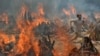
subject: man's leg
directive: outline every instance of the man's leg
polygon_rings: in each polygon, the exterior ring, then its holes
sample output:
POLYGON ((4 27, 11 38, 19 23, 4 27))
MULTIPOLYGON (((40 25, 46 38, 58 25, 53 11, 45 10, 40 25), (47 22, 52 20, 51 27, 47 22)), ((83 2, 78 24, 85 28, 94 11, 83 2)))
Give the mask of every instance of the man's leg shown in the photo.
POLYGON ((75 31, 75 36, 71 39, 72 41, 77 39, 79 36, 80 35, 76 32, 75 31))

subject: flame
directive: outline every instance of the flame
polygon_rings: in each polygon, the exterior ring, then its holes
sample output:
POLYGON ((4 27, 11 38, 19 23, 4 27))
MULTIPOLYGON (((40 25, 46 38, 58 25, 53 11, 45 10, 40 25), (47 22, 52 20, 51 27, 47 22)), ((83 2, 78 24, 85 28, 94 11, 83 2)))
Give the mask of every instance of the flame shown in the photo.
POLYGON ((68 16, 71 17, 72 15, 76 15, 77 12, 74 6, 72 4, 71 6, 70 4, 69 9, 67 9, 63 8, 63 12, 68 16))
POLYGON ((70 8, 73 15, 75 15, 76 14, 76 10, 74 6, 72 5, 71 4, 70 8))
POLYGON ((21 8, 20 13, 21 11, 20 16, 24 17, 25 15, 28 11, 28 9, 26 5, 24 3, 23 6, 21 8))
POLYGON ((98 19, 100 18, 100 12, 96 13, 98 12, 94 13, 95 18, 98 19))
MULTIPOLYGON (((25 17, 24 18, 25 12, 27 12, 26 8, 25 10, 26 6, 24 9, 22 6, 23 9, 21 13, 22 14, 18 16, 17 24, 19 29, 20 29, 21 33, 20 31, 19 38, 19 40, 17 46, 17 53, 21 54, 26 53, 28 53, 29 49, 32 47, 35 52, 36 56, 39 56, 39 49, 38 42, 35 37, 34 32, 33 30, 39 25, 43 23, 43 22, 47 23, 47 22, 43 16, 44 15, 39 15, 43 13, 42 9, 43 10, 44 9, 40 8, 38 10, 39 14, 37 13, 33 14, 35 13, 30 14, 35 18, 33 21, 26 20, 24 19, 25 17)), ((39 6, 40 6, 40 5, 39 4, 39 6)))
POLYGON ((59 56, 68 56, 72 48, 74 47, 70 41, 69 42, 70 37, 66 32, 64 29, 65 28, 58 28, 57 31, 58 40, 61 41, 62 45, 62 49, 63 48, 61 52, 59 52, 59 56))
POLYGON ((71 12, 63 8, 63 12, 68 16, 72 15, 69 13, 71 12))
POLYGON ((38 9, 38 13, 41 15, 45 15, 42 3, 39 3, 38 9))
MULTIPOLYGON (((2 50, 0 51, 6 53, 5 48, 6 45, 10 43, 13 43, 15 45, 16 42, 15 37, 14 35, 8 35, 3 32, 0 32, 0 47, 2 50)), ((10 50, 13 51, 13 50, 14 49, 10 50)), ((9 53, 9 55, 10 55, 10 54, 9 53)))
MULTIPOLYGON (((4 45, 3 43, 2 45, 2 41, 4 41, 5 44, 12 42, 15 44, 12 52, 13 53, 9 53, 8 56, 14 56, 16 55, 29 56, 27 55, 31 48, 32 48, 33 52, 34 50, 35 56, 39 56, 40 48, 38 44, 39 44, 38 40, 35 35, 35 28, 36 28, 43 23, 49 24, 48 23, 50 22, 44 17, 45 15, 45 11, 44 13, 43 5, 41 3, 38 5, 38 9, 37 12, 29 12, 29 8, 25 5, 22 6, 19 13, 18 14, 16 20, 16 27, 19 31, 18 36, 18 41, 16 41, 16 36, 13 34, 9 36, 9 35, 4 32, 0 32, 0 47, 1 45, 3 49, 4 45)), ((59 47, 56 45, 52 51, 54 55, 55 56, 68 56, 69 52, 73 47, 71 46, 73 46, 72 43, 69 42, 69 36, 65 30, 66 29, 62 27, 63 24, 59 18, 57 18, 54 23, 56 24, 57 28, 55 31, 56 31, 58 43, 59 41, 61 45, 62 45, 59 51, 59 47)), ((5 18, 0 21, 5 21, 7 25, 8 23, 8 15, 4 13, 4 14, 0 16, 0 18, 5 18)), ((71 14, 70 12, 64 9, 62 10, 64 11, 66 15, 70 16, 71 14)), ((73 6, 72 9, 72 14, 76 13, 75 12, 73 6)))
POLYGON ((0 39, 2 42, 3 40, 5 44, 12 42, 13 42, 15 43, 16 39, 15 41, 15 36, 13 35, 10 36, 5 34, 6 33, 0 32, 0 39))
POLYGON ((68 28, 64 26, 64 28, 61 20, 62 19, 57 18, 54 20, 56 27, 57 27, 55 31, 56 31, 56 36, 57 44, 55 45, 55 49, 53 50, 54 56, 68 56, 70 52, 72 49, 73 48, 75 47, 73 45, 70 41, 70 34, 69 36, 66 30, 68 28), (60 46, 59 47, 59 45, 60 45, 60 46))
POLYGON ((2 13, 4 14, 0 15, 0 21, 2 21, 6 23, 7 25, 8 23, 8 15, 6 13, 2 13))

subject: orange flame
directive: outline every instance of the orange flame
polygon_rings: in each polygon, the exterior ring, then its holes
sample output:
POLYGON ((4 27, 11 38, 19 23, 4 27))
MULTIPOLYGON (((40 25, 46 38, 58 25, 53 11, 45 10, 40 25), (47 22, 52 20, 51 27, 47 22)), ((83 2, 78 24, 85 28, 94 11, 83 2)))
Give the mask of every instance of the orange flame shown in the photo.
POLYGON ((59 52, 59 56, 68 56, 72 48, 74 47, 70 41, 69 42, 70 38, 68 37, 70 37, 63 28, 58 28, 57 31, 58 40, 61 41, 62 47, 63 48, 61 52, 59 52))
MULTIPOLYGON (((16 22, 17 26, 16 26, 20 32, 18 34, 18 41, 15 40, 16 36, 12 34, 9 39, 9 35, 5 34, 7 33, 0 32, 0 47, 1 45, 3 49, 3 47, 4 47, 2 43, 1 43, 3 40, 5 44, 12 42, 16 43, 15 44, 13 50, 14 54, 8 54, 8 56, 15 56, 17 54, 24 56, 29 56, 27 55, 30 49, 31 49, 31 47, 34 52, 36 56, 39 56, 40 48, 38 44, 39 44, 38 41, 38 40, 35 36, 35 28, 37 28, 40 24, 44 23, 48 24, 46 23, 49 23, 48 19, 47 21, 45 17, 44 18, 45 13, 43 7, 42 3, 41 5, 40 3, 38 7, 37 13, 33 12, 30 13, 30 18, 29 15, 29 10, 27 6, 25 5, 23 5, 21 9, 19 14, 18 15, 16 19, 16 22), (29 17, 26 17, 27 16, 29 17)), ((56 31, 55 29, 58 39, 57 37, 58 43, 59 41, 61 45, 62 45, 59 51, 59 47, 57 45, 55 46, 53 51, 52 51, 54 55, 55 56, 68 56, 69 52, 71 49, 72 48, 73 48, 71 44, 68 39, 69 36, 65 30, 66 29, 61 26, 63 25, 60 19, 56 19, 55 21, 56 21, 55 23, 57 27, 56 31), (57 47, 58 49, 55 48, 57 47)), ((4 16, 0 16, 0 18, 4 17, 6 18, 1 20, 3 21, 7 22, 5 23, 8 24, 8 16, 5 14, 2 15, 4 16)), ((70 12, 64 9, 62 10, 64 11, 66 15, 70 16, 71 14, 70 12)), ((74 9, 72 7, 72 12, 75 13, 74 9)))
POLYGON ((76 15, 77 12, 74 6, 72 4, 69 9, 70 10, 63 8, 63 12, 68 16, 71 17, 72 15, 76 15))
POLYGON ((55 46, 55 49, 53 50, 54 56, 68 56, 70 52, 72 49, 73 48, 75 47, 73 45, 70 41, 70 37, 67 32, 66 30, 67 28, 66 27, 64 28, 60 19, 56 18, 55 23, 57 27, 56 31, 56 35, 57 39, 56 37, 57 42, 55 46), (60 45, 60 46, 59 47, 59 45, 60 45))
POLYGON ((76 13, 76 10, 74 6, 72 5, 70 8, 73 15, 77 14, 76 13))
POLYGON ((100 12, 96 13, 94 13, 95 18, 98 19, 100 18, 100 12))
POLYGON ((44 11, 43 6, 40 2, 38 8, 38 13, 41 15, 45 15, 44 11))
MULTIPOLYGON (((36 56, 39 56, 39 51, 38 42, 35 37, 34 32, 35 31, 31 31, 34 29, 39 25, 44 22, 47 23, 47 22, 43 16, 38 14, 32 14, 34 13, 30 14, 35 18, 33 21, 24 20, 24 15, 25 17, 26 8, 25 10, 26 6, 22 11, 24 12, 20 13, 22 14, 18 16, 18 21, 17 22, 18 28, 19 28, 21 32, 19 36, 19 40, 17 46, 18 50, 17 48, 17 53, 21 53, 20 54, 24 53, 28 53, 29 49, 32 47, 34 49, 36 56), (30 24, 27 24, 28 23, 30 24)), ((39 10, 37 10, 41 13, 40 14, 44 13, 41 11, 44 9, 39 8, 39 10)), ((22 8, 23 8, 23 7, 22 6, 22 8)))
POLYGON ((70 14, 71 16, 70 11, 63 9, 63 12, 68 16, 70 16, 70 14))

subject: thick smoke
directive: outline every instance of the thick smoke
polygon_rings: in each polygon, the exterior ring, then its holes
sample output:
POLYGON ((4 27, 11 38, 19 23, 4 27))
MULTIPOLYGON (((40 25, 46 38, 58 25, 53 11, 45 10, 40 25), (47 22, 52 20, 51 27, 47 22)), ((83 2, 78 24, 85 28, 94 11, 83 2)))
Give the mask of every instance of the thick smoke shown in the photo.
MULTIPOLYGON (((91 12, 94 11, 92 12, 97 11, 99 10, 99 7, 94 4, 96 3, 91 4, 91 2, 87 2, 87 0, 78 0, 72 1, 74 0, 69 0, 68 4, 72 4, 76 7, 77 11, 78 11, 91 12)), ((93 0, 91 0, 91 1, 92 1, 93 0)))
POLYGON ((6 0, 0 0, 0 10, 1 14, 3 12, 8 12, 8 14, 12 15, 16 14, 22 5, 22 4, 26 4, 30 9, 31 10, 36 10, 36 8, 38 4, 39 3, 43 3, 45 11, 48 16, 54 16, 55 14, 55 17, 58 13, 59 15, 61 11, 62 13, 62 8, 68 8, 70 4, 74 5, 77 9, 78 12, 83 11, 88 12, 99 11, 100 6, 99 6, 100 4, 99 0, 8 0, 10 1, 6 0))
MULTIPOLYGON (((74 6, 78 14, 79 13, 84 12, 90 16, 90 19, 91 17, 94 22, 95 20, 93 18, 93 14, 91 13, 100 11, 99 8, 100 10, 100 5, 99 7, 100 3, 99 0, 0 0, 0 14, 3 14, 1 13, 6 12, 9 16, 10 17, 9 20, 11 24, 9 25, 14 26, 15 24, 14 25, 15 20, 13 18, 17 19, 14 17, 16 17, 19 12, 19 11, 23 4, 25 4, 30 10, 31 11, 36 11, 37 9, 38 4, 41 3, 43 4, 44 10, 47 18, 51 19, 51 21, 53 17, 56 17, 64 19, 63 21, 65 25, 66 23, 66 19, 67 21, 66 16, 62 10, 63 8, 68 9, 69 9, 69 6, 72 5, 74 6)), ((8 28, 12 28, 14 27, 10 27, 8 28)), ((0 26, 2 26, 1 24, 0 26)))
MULTIPOLYGON (((62 11, 63 7, 64 8, 68 9, 70 5, 72 5, 76 8, 77 12, 77 13, 86 12, 88 14, 95 12, 96 12, 100 11, 99 8, 100 10, 100 0, 0 0, 0 13, 1 15, 4 11, 5 12, 9 15, 10 15, 9 21, 11 22, 8 26, 4 27, 6 25, 4 25, 0 23, 0 28, 6 29, 5 30, 6 33, 7 31, 10 35, 10 32, 14 31, 12 29, 17 25, 13 24, 15 23, 15 20, 13 19, 19 11, 23 4, 25 4, 29 7, 30 11, 36 11, 37 9, 38 4, 41 3, 43 4, 44 8, 44 10, 46 14, 50 19, 55 16, 60 17, 64 17, 64 15, 62 11)), ((44 24, 44 28, 43 26, 40 26, 39 30, 40 34, 41 34, 42 31, 44 34, 47 34, 47 32, 48 31, 44 32, 46 30, 51 30, 49 28, 49 26, 46 26, 44 24), (44 29, 47 28, 49 29, 44 29), (40 33, 40 29, 41 31, 40 33)), ((5 55, 0 53, 0 56, 5 56, 5 55)), ((51 24, 50 26, 51 27, 51 24)), ((37 30, 38 32, 38 29, 37 30)))

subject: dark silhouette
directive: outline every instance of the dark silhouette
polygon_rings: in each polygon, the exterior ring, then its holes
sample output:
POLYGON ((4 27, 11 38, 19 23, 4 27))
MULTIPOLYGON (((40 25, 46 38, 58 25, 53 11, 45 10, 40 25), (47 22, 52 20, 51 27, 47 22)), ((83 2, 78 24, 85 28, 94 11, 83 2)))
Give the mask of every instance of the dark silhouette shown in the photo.
POLYGON ((54 39, 52 43, 51 40, 49 36, 47 37, 42 37, 42 40, 39 40, 40 52, 39 56, 54 56, 52 52, 55 41, 54 42, 54 39), (48 39, 48 40, 47 41, 47 39, 48 39))

